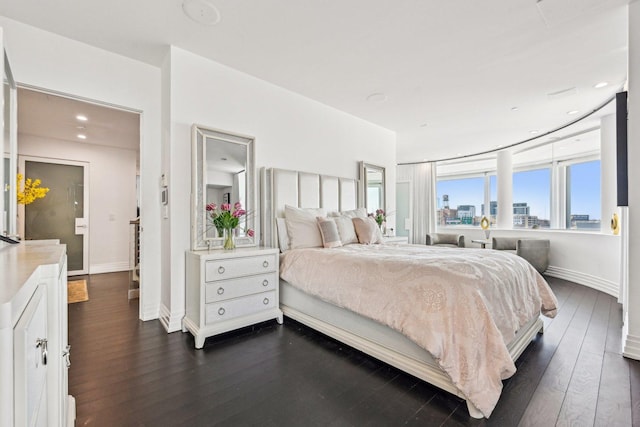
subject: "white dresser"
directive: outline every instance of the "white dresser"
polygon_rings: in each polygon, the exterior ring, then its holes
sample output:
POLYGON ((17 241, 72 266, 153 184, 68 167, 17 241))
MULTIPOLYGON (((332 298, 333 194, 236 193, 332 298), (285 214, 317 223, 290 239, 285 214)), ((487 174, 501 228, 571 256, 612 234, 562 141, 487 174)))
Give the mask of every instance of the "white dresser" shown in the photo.
POLYGON ((67 281, 66 246, 49 242, 23 242, 17 245, 0 248, 0 372, 0 426, 56 426, 65 427, 75 422, 75 401, 68 393, 69 350, 67 328, 67 281))
POLYGON ((271 319, 277 319, 278 323, 282 323, 283 315, 279 307, 279 249, 254 247, 252 248, 239 248, 229 251, 222 250, 206 251, 191 251, 186 253, 186 314, 183 320, 182 330, 191 332, 195 338, 195 348, 202 348, 207 337, 271 319))

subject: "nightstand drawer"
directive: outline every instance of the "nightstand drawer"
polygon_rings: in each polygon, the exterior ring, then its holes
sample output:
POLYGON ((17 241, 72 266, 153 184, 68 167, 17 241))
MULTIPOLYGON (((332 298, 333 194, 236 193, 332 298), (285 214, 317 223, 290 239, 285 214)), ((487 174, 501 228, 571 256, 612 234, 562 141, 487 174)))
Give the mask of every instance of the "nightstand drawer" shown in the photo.
POLYGON ((259 312, 266 309, 275 308, 277 300, 276 291, 272 291, 262 293, 220 302, 208 304, 206 306, 205 320, 207 324, 231 319, 259 312))
POLYGON ((275 272, 270 273, 215 282, 205 285, 205 303, 209 303, 226 300, 262 292, 270 291, 274 290, 278 283, 278 278, 275 272))
POLYGON ((228 259, 212 260, 207 261, 205 265, 205 281, 208 282, 264 273, 277 271, 277 261, 276 254, 266 254, 259 256, 228 259))

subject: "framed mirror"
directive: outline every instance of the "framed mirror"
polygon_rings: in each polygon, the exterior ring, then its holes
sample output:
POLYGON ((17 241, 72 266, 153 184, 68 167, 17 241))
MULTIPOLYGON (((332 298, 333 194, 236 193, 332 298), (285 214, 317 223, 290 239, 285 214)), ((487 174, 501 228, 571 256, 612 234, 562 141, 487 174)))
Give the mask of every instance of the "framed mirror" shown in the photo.
POLYGON ((368 213, 374 213, 378 208, 386 211, 385 192, 385 169, 384 167, 362 162, 360 162, 360 177, 362 184, 363 192, 362 190, 363 204, 368 213))
POLYGON ((246 213, 239 217, 239 224, 234 230, 236 246, 255 246, 259 235, 255 228, 257 224, 255 216, 256 212, 254 160, 254 138, 206 127, 194 124, 192 130, 192 250, 223 248, 223 230, 217 228, 210 217, 211 211, 207 212, 207 205, 214 206, 218 213, 224 203, 233 206, 239 202, 246 213))

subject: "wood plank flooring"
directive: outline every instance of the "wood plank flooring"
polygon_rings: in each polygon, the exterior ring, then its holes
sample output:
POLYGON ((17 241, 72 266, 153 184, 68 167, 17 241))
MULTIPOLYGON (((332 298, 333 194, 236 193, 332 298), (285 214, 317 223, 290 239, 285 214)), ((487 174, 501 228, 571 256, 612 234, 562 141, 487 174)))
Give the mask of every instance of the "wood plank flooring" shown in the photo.
POLYGON ((621 309, 613 297, 560 279, 547 278, 559 299, 560 309, 556 319, 545 319, 545 333, 534 340, 517 362, 518 373, 505 382, 502 397, 489 420, 470 419, 463 401, 289 319, 281 326, 273 321, 208 339, 203 350, 195 350, 192 335, 179 332, 167 334, 158 321, 143 322, 138 320, 138 300, 127 300, 128 273, 87 275, 90 301, 69 305, 69 337, 72 350, 69 390, 77 402, 77 426, 399 426, 623 426, 640 425, 640 363, 621 357, 621 309))

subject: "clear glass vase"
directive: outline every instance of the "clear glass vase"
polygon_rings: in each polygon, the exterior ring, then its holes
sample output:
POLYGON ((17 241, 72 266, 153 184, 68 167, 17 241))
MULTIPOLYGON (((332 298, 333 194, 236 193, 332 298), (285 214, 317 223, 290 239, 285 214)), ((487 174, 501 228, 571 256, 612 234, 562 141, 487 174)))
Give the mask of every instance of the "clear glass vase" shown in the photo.
POLYGON ((223 248, 226 250, 231 250, 235 249, 235 230, 230 228, 225 228, 223 231, 223 248))

